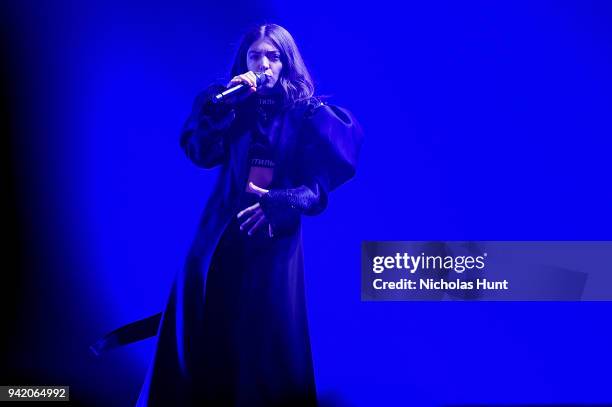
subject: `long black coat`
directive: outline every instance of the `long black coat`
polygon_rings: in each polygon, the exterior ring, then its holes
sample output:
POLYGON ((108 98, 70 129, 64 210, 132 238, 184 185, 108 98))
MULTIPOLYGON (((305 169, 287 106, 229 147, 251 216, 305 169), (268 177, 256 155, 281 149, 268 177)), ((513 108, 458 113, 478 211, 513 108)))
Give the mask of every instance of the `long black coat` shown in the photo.
MULTIPOLYGON (((307 321, 300 216, 287 216, 276 227, 272 238, 263 233, 249 238, 237 230, 236 214, 243 209, 248 172, 247 156, 253 132, 249 103, 243 103, 235 112, 235 119, 224 130, 212 130, 204 104, 214 87, 197 97, 181 136, 181 146, 196 165, 205 168, 221 166, 218 180, 203 212, 197 233, 182 271, 177 274, 160 324, 155 354, 140 394, 137 406, 201 405, 268 406, 316 406, 316 395, 307 321)), ((300 103, 276 116, 274 154, 276 164, 271 189, 279 190, 304 186, 316 192, 316 204, 309 214, 315 214, 326 208, 328 193, 354 176, 362 135, 360 127, 348 110, 322 103, 315 98, 300 103)), ((296 212, 287 207, 287 215, 296 212)))

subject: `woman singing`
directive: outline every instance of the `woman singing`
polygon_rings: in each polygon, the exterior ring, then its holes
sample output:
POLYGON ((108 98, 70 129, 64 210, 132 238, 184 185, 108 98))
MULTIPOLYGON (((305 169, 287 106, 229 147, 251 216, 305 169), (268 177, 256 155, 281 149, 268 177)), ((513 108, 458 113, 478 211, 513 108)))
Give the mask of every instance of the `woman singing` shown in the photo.
POLYGON ((265 24, 246 33, 236 54, 227 88, 244 83, 247 90, 220 103, 212 103, 212 98, 227 87, 213 85, 197 97, 181 135, 180 144, 189 159, 201 168, 220 167, 218 179, 200 220, 199 227, 183 269, 177 276, 159 325, 156 351, 138 401, 138 406, 315 406, 317 402, 307 320, 300 216, 318 214, 326 208, 329 193, 354 175, 362 137, 360 126, 347 110, 324 103, 314 97, 313 83, 292 36, 281 25, 265 24))

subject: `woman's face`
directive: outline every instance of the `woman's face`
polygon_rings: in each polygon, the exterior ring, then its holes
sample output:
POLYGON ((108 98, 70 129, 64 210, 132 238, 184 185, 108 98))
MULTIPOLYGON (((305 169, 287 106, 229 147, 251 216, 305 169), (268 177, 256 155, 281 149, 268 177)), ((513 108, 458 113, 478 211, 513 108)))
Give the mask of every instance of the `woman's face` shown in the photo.
POLYGON ((268 39, 264 37, 251 45, 247 52, 247 67, 249 71, 265 73, 268 77, 268 81, 264 84, 262 89, 264 92, 271 89, 278 83, 283 65, 280 57, 281 53, 268 39))

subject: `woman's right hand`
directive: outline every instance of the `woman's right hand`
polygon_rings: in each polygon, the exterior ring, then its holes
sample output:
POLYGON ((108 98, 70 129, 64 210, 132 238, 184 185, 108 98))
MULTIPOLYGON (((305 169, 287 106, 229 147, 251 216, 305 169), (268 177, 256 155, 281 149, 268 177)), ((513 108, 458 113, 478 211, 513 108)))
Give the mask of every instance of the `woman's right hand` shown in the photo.
POLYGON ((245 92, 238 96, 238 100, 244 99, 257 91, 257 78, 253 71, 249 71, 243 74, 238 75, 231 79, 231 81, 227 84, 227 88, 230 88, 239 84, 243 83, 249 86, 249 90, 245 92))

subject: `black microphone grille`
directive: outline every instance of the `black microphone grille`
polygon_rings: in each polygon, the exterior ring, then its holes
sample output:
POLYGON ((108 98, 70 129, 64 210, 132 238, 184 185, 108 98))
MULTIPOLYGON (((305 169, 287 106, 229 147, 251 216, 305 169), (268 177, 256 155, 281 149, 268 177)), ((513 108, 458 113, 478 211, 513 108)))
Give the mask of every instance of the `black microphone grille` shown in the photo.
POLYGON ((257 78, 257 79, 256 83, 258 87, 266 83, 268 79, 268 76, 263 72, 258 72, 254 74, 257 78))

